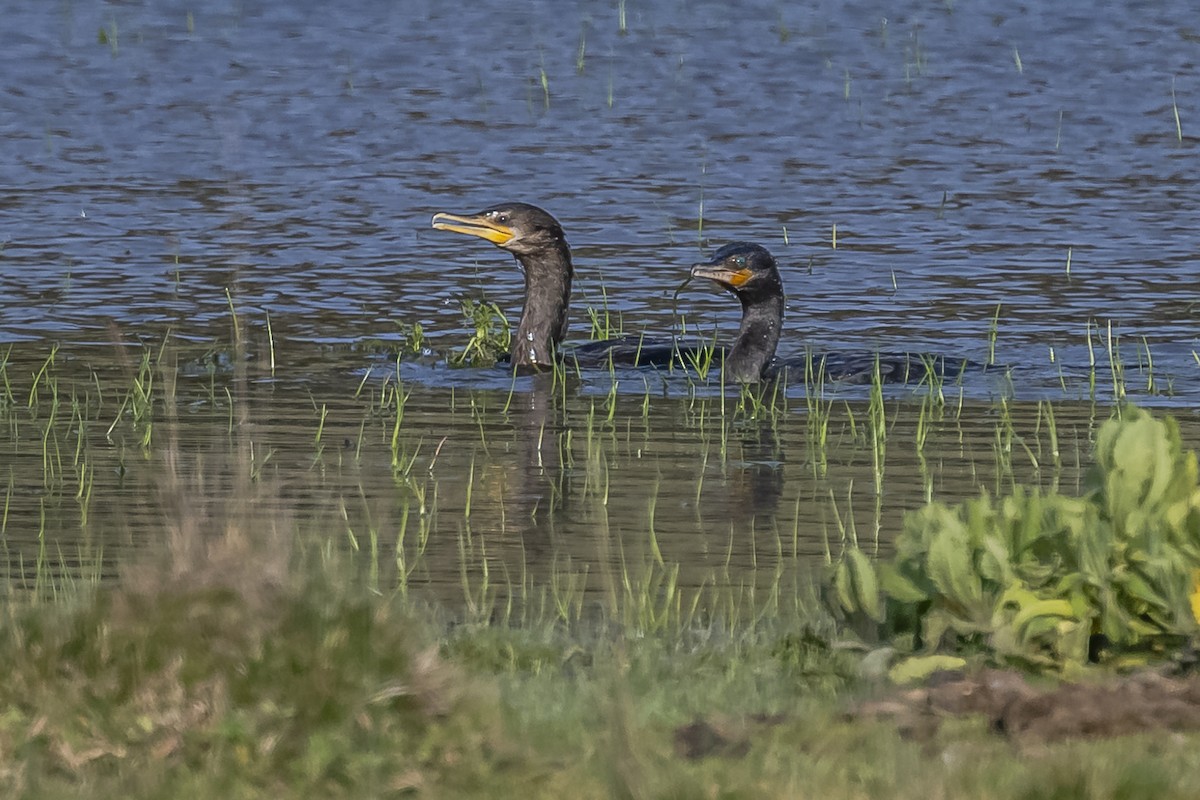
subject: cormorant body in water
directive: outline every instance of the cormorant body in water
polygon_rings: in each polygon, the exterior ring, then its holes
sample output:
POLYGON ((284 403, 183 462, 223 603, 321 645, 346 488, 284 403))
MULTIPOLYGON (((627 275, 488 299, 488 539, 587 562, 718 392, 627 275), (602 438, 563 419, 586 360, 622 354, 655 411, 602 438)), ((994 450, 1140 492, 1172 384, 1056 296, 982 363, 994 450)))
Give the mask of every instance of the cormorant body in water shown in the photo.
MULTIPOLYGON (((432 227, 482 238, 511 253, 522 267, 525 279, 525 302, 509 356, 511 365, 522 372, 550 368, 567 331, 569 302, 574 272, 570 249, 559 221, 542 209, 526 203, 506 202, 469 215, 439 212, 432 219, 432 227)), ((639 337, 625 337, 589 342, 573 347, 561 356, 583 366, 643 366, 669 363, 678 355, 674 343, 642 341, 639 337)))
POLYGON ((827 380, 860 383, 872 382, 877 366, 881 383, 918 381, 930 374, 945 375, 948 368, 980 367, 967 360, 948 360, 941 356, 928 356, 906 353, 836 353, 820 354, 785 360, 776 358, 775 353, 781 334, 785 299, 782 282, 774 257, 760 245, 744 242, 734 242, 717 250, 708 262, 693 264, 690 276, 709 279, 735 295, 741 303, 743 311, 740 329, 733 346, 725 354, 724 373, 727 379, 742 383, 752 383, 769 378, 786 369, 805 371, 809 365, 827 380))
POLYGON ((525 301, 510 354, 513 367, 533 370, 551 367, 557 347, 565 337, 568 323, 567 314, 574 271, 569 247, 559 222, 541 208, 524 203, 505 203, 490 207, 476 214, 462 215, 445 212, 434 214, 431 227, 480 237, 513 254, 523 269, 525 282, 525 301))
MULTIPOLYGON (((480 237, 513 254, 525 274, 525 300, 509 357, 512 366, 522 372, 550 368, 560 354, 584 367, 686 364, 686 354, 694 348, 674 342, 650 341, 631 336, 580 344, 562 355, 558 352, 568 328, 568 311, 574 271, 570 250, 560 223, 546 211, 527 203, 507 202, 467 215, 443 212, 433 215, 431 227, 480 237)), ((724 374, 731 382, 752 383, 768 378, 784 368, 807 369, 806 360, 781 361, 774 356, 782 328, 785 295, 774 257, 758 244, 735 242, 719 249, 708 262, 692 265, 691 276, 708 278, 736 295, 743 306, 743 317, 737 340, 724 356, 724 374)), ((944 375, 947 366, 970 364, 908 354, 832 353, 814 357, 812 364, 829 380, 871 382, 877 366, 882 382, 902 382, 922 378, 931 371, 944 375)))
POLYGON ((733 346, 724 356, 724 373, 726 378, 735 382, 750 383, 759 381, 767 372, 774 359, 781 333, 785 298, 781 280, 774 257, 764 248, 753 243, 735 242, 718 249, 709 261, 692 265, 691 276, 712 280, 735 295, 742 305, 743 315, 738 335, 733 346))

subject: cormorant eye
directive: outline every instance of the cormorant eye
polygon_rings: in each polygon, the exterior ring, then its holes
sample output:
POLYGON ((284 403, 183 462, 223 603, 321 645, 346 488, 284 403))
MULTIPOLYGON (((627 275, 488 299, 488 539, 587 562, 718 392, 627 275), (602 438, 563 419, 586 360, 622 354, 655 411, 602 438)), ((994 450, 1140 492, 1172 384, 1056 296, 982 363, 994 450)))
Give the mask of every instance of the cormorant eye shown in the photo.
POLYGON ((740 268, 744 268, 747 264, 747 260, 745 256, 738 255, 734 259, 734 264, 740 268))

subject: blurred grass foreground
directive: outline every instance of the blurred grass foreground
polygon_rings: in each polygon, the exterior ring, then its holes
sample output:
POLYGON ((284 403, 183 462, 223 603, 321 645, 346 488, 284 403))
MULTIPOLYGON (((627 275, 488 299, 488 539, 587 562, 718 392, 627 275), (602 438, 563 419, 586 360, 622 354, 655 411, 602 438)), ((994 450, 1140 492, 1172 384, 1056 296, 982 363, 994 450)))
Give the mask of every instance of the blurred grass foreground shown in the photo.
POLYGON ((305 536, 248 468, 220 471, 235 477, 214 488, 205 466, 166 448, 160 498, 164 544, 108 582, 79 582, 50 593, 10 594, 1 625, 0 791, 4 797, 671 797, 1154 798, 1199 796, 1200 691, 1189 678, 1196 623, 1192 610, 1200 521, 1195 455, 1182 449, 1175 425, 1128 406, 1099 430, 1092 488, 1084 499, 1024 491, 951 509, 933 504, 910 515, 894 561, 849 554, 794 598, 751 604, 738 617, 695 611, 666 625, 628 606, 654 607, 670 589, 661 574, 614 575, 609 600, 579 614, 474 615, 436 607, 366 579, 376 566, 362 554, 305 536), (1103 636, 1105 649, 1088 648, 1090 636, 1103 636))

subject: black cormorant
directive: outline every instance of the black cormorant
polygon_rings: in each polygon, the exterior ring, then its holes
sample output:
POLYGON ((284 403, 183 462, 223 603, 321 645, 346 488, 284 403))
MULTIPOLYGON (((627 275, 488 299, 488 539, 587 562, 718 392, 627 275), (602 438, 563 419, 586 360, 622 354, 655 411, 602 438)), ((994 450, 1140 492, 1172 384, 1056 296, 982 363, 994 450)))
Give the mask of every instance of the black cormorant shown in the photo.
POLYGON ((774 258, 765 248, 753 243, 735 242, 718 249, 709 261, 692 265, 691 276, 712 280, 735 295, 742 305, 743 315, 738 335, 733 346, 724 356, 724 373, 727 380, 744 383, 757 382, 766 374, 774 359, 781 332, 785 298, 781 279, 774 258))
POLYGON ((743 311, 738 337, 723 359, 726 380, 743 383, 755 383, 788 368, 803 374, 811 366, 819 379, 866 384, 873 381, 877 370, 880 382, 901 383, 921 380, 930 374, 945 375, 948 370, 982 366, 966 360, 906 353, 830 353, 787 359, 777 359, 775 353, 781 334, 785 299, 782 282, 774 257, 760 245, 744 242, 734 242, 717 250, 708 262, 693 264, 690 276, 710 279, 739 298, 743 311))
MULTIPOLYGON (((510 364, 521 372, 551 368, 567 331, 569 303, 574 272, 570 249, 559 221, 542 209, 520 201, 494 205, 475 214, 436 213, 431 220, 434 228, 480 237, 513 254, 525 272, 525 302, 511 348, 510 364)), ((738 337, 724 357, 724 375, 730 382, 753 383, 771 376, 784 367, 807 369, 805 361, 782 362, 774 356, 780 338, 785 297, 774 257, 763 246, 737 241, 717 250, 710 261, 692 266, 691 276, 709 278, 738 297, 744 310, 738 337)), ((827 380, 871 382, 877 368, 882 382, 903 382, 924 377, 930 370, 943 374, 950 362, 910 354, 832 353, 814 357, 813 366, 827 380)), ((644 341, 638 336, 624 337, 580 344, 561 356, 585 366, 633 366, 685 364, 691 347, 674 342, 644 341)))

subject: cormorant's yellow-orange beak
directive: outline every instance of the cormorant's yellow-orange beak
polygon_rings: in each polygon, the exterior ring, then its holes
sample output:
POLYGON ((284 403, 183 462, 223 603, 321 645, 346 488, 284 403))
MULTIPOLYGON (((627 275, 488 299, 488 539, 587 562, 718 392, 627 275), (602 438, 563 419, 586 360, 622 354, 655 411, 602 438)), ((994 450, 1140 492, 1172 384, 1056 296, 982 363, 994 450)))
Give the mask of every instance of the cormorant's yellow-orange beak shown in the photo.
POLYGON ((484 216, 464 216, 448 213, 438 213, 433 216, 431 223, 433 228, 476 236, 484 239, 498 246, 504 246, 515 236, 515 232, 511 227, 497 223, 484 216))
POLYGON ((692 277, 699 277, 708 279, 732 288, 742 287, 753 275, 752 271, 746 268, 734 270, 708 264, 697 264, 692 266, 691 273, 692 277))

